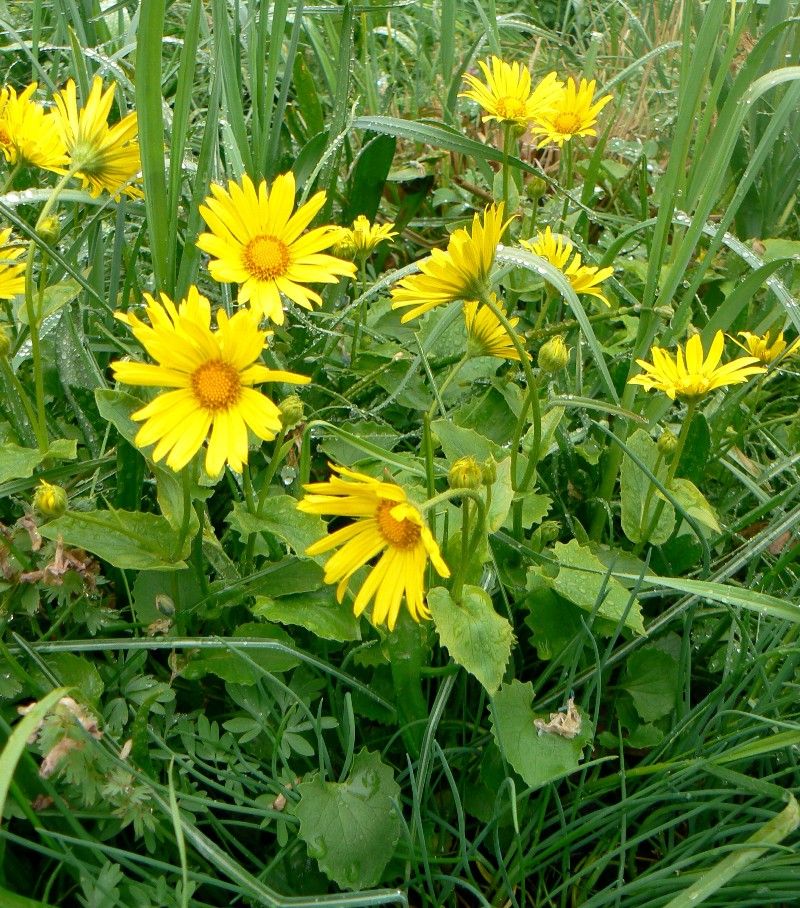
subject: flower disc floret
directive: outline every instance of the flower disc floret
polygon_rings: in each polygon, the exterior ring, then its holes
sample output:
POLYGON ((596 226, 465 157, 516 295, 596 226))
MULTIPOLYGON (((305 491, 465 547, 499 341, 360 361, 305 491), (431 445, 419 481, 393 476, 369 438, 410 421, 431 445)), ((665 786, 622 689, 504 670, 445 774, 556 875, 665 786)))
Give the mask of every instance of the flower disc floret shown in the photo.
POLYGON ((192 285, 186 299, 177 306, 163 293, 159 301, 145 294, 148 325, 133 314, 119 315, 157 364, 118 361, 111 364, 116 379, 126 384, 176 389, 159 395, 131 417, 143 424, 134 441, 140 448, 155 444, 152 458, 157 462, 165 458, 168 466, 177 471, 187 464, 208 438, 205 466, 208 475, 217 476, 226 463, 239 473, 248 459, 248 429, 261 440, 273 440, 282 427, 280 408, 252 386, 266 382, 307 383, 309 378, 294 373, 269 369, 259 361, 268 333, 258 329, 257 318, 248 310, 242 310, 229 319, 221 308, 216 314, 217 330, 212 330, 210 302, 192 285))
POLYGON ((240 182, 229 181, 227 188, 212 183, 211 194, 200 207, 200 212, 210 231, 200 235, 196 246, 210 255, 209 272, 214 280, 239 284, 238 302, 249 303, 256 315, 280 324, 284 322, 282 296, 307 309, 322 303, 320 295, 308 287, 308 283, 336 283, 341 276, 354 277, 355 265, 322 252, 336 244, 340 229, 329 226, 306 229, 325 203, 326 192, 319 192, 295 211, 295 177, 290 171, 276 178, 269 189, 263 179, 257 187, 246 174, 240 182))
POLYGON ((305 553, 313 557, 338 548, 325 564, 325 582, 337 585, 336 598, 341 602, 351 579, 358 570, 378 557, 355 597, 353 608, 356 616, 361 615, 373 599, 372 622, 376 625, 386 623, 391 631, 395 626, 403 599, 412 618, 417 621, 430 618, 424 596, 424 577, 428 559, 441 577, 448 577, 450 572, 441 556, 439 548, 418 508, 407 500, 406 492, 399 486, 332 464, 333 474, 327 482, 305 484, 306 497, 296 507, 306 513, 356 518, 309 546, 305 553))

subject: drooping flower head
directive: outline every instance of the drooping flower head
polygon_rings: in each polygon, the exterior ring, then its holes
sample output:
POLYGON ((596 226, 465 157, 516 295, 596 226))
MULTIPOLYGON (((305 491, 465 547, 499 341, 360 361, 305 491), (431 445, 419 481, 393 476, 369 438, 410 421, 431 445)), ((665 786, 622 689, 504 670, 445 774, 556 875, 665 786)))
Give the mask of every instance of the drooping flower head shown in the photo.
POLYGON ((53 114, 46 112, 43 106, 31 99, 38 85, 35 81, 18 95, 13 87, 4 87, 0 92, 0 150, 9 164, 31 166, 49 170, 59 170, 66 162, 66 149, 57 129, 53 114))
POLYGON ((116 379, 126 384, 177 389, 159 395, 131 417, 144 423, 134 440, 139 447, 156 444, 152 457, 156 462, 166 457, 168 466, 177 471, 187 464, 209 436, 204 468, 210 476, 217 476, 226 462, 239 473, 248 459, 248 428, 261 440, 273 440, 282 425, 279 407, 252 386, 265 382, 307 383, 310 379, 294 373, 269 369, 259 361, 268 333, 259 330, 256 317, 248 310, 241 310, 229 319, 223 309, 216 310, 217 331, 212 331, 210 302, 192 285, 185 300, 177 306, 163 293, 159 301, 145 294, 149 326, 132 314, 118 315, 157 364, 118 361, 111 364, 116 379))
POLYGON ((23 245, 13 242, 11 228, 0 230, 0 299, 12 299, 16 296, 24 293, 26 264, 17 261, 24 253, 25 249, 23 245))
POLYGON ((521 246, 544 259, 563 272, 576 294, 585 294, 595 297, 608 306, 609 302, 600 287, 601 283, 613 274, 613 267, 601 268, 583 265, 581 255, 574 251, 573 243, 561 236, 553 234, 549 225, 544 232, 538 232, 534 240, 521 240, 521 246))
POLYGON ((342 516, 356 519, 314 543, 305 551, 308 556, 316 556, 335 548, 340 549, 326 561, 324 578, 327 583, 337 584, 336 597, 341 603, 351 577, 363 566, 380 555, 357 594, 354 603, 354 613, 358 617, 374 598, 372 621, 375 626, 386 622, 390 630, 395 626, 403 597, 411 617, 417 622, 430 617, 424 598, 424 574, 429 559, 440 576, 449 577, 449 569, 442 559, 439 548, 418 508, 407 500, 406 492, 396 483, 381 481, 360 473, 331 464, 334 475, 326 482, 305 484, 306 495, 297 508, 306 513, 342 516))
POLYGON ((55 95, 55 125, 67 150, 71 167, 77 167, 76 174, 83 186, 95 198, 105 190, 117 200, 122 192, 133 198, 142 197, 142 190, 133 184, 141 169, 140 154, 137 136, 138 129, 136 112, 130 112, 112 127, 107 124, 117 84, 112 81, 104 93, 101 78, 95 75, 86 103, 82 108, 78 108, 75 81, 70 79, 63 90, 55 95))
POLYGON ((318 192, 295 212, 295 176, 290 172, 276 177, 270 189, 263 179, 257 188, 246 174, 239 183, 230 180, 227 189, 212 183, 211 194, 200 207, 200 212, 211 232, 201 234, 197 241, 198 248, 210 254, 209 272, 216 281, 239 283, 238 302, 250 304, 255 313, 278 324, 285 322, 281 294, 308 310, 322 303, 321 296, 306 285, 310 283, 336 283, 340 276, 354 277, 355 265, 322 252, 336 242, 339 228, 324 226, 304 232, 325 203, 326 192, 318 192))
POLYGON ((744 342, 740 342, 733 337, 730 338, 742 349, 765 365, 769 365, 783 355, 788 357, 800 352, 800 338, 795 339, 792 343, 787 345, 783 330, 777 333, 769 332, 761 336, 745 331, 740 331, 737 336, 744 338, 744 342))
POLYGON ((561 146, 575 136, 596 136, 595 123, 600 112, 612 99, 612 95, 606 95, 594 101, 596 82, 581 79, 578 87, 573 78, 569 77, 566 84, 555 96, 549 108, 538 116, 534 124, 534 132, 543 135, 538 147, 543 147, 551 143, 561 146))
MULTIPOLYGON (((468 351, 471 357, 490 356, 503 359, 520 361, 519 355, 505 328, 489 307, 476 301, 469 301, 464 303, 463 307, 467 337, 468 351)), ((519 323, 519 317, 509 318, 510 325, 514 327, 519 323)), ((493 293, 492 298, 497 305, 502 306, 493 293)), ((518 339, 524 346, 524 339, 517 334, 518 339)))
POLYGON ((337 237, 334 250, 337 254, 349 258, 361 259, 369 255, 380 243, 397 236, 393 223, 383 225, 373 224, 363 215, 358 215, 350 228, 340 228, 337 237))
POLYGON ((475 213, 471 228, 458 228, 450 237, 446 250, 434 249, 429 257, 419 264, 420 273, 404 278, 395 285, 391 292, 393 309, 414 307, 400 319, 404 323, 439 305, 458 300, 471 300, 482 297, 488 290, 488 283, 498 244, 510 220, 503 222, 504 205, 500 204, 488 206, 482 219, 475 213))
POLYGON ((478 103, 487 113, 482 117, 484 123, 493 120, 503 123, 512 123, 525 127, 553 104, 563 86, 554 72, 549 73, 532 91, 531 86, 531 75, 528 69, 517 62, 510 64, 493 55, 488 62, 478 61, 485 79, 485 84, 472 74, 465 74, 464 79, 471 86, 470 90, 460 93, 460 97, 466 97, 478 103))
POLYGON ((746 382, 751 376, 766 371, 756 358, 751 356, 738 358, 720 366, 724 345, 724 335, 721 330, 715 334, 707 356, 704 352, 700 335, 694 335, 687 341, 685 351, 679 346, 674 356, 665 349, 655 346, 651 349, 652 363, 639 359, 635 361, 646 371, 629 380, 629 384, 638 384, 649 390, 660 390, 673 400, 677 398, 689 401, 697 400, 717 388, 746 382))

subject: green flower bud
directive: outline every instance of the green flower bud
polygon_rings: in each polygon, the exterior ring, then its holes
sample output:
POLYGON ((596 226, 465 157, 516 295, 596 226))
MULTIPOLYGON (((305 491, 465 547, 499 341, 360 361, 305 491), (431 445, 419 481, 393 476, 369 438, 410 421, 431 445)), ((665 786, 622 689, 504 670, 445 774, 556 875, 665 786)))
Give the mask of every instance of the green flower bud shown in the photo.
POLYGON ((541 177, 537 176, 533 176, 528 182, 526 186, 526 191, 528 196, 532 201, 536 201, 541 198, 546 194, 548 186, 547 182, 541 177))
POLYGON ((43 220, 38 226, 36 230, 37 235, 46 242, 53 244, 59 239, 61 226, 59 219, 56 215, 50 215, 43 220))
POLYGON ((497 478, 497 464, 495 460, 491 455, 483 462, 482 469, 482 480, 484 485, 489 486, 493 485, 497 478))
POLYGON ((665 458, 671 458, 677 448, 678 440, 676 436, 668 429, 664 429, 658 439, 657 446, 659 453, 665 458))
POLYGON ((565 368, 569 361, 569 351, 565 344, 563 337, 557 335, 546 342, 539 350, 537 360, 539 368, 544 372, 549 373, 555 373, 565 368))
POLYGON ((279 408, 284 429, 288 431, 296 426, 304 420, 304 404, 300 397, 296 394, 290 394, 279 403, 279 408))
POLYGON ((474 457, 470 456, 466 456, 457 459, 452 465, 448 473, 448 482, 451 488, 456 489, 477 489, 483 484, 483 470, 474 457))
POLYGON ((539 532, 542 543, 545 544, 552 542, 558 539, 561 531, 561 527, 558 521, 549 520, 542 523, 539 529, 539 532))
POLYGON ((0 325, 0 357, 6 357, 10 351, 11 347, 11 336, 6 326, 0 325))
POLYGON ((40 479, 40 483, 34 494, 33 501, 34 508, 47 518, 56 518, 60 516, 67 510, 68 498, 66 491, 60 486, 49 483, 40 479))

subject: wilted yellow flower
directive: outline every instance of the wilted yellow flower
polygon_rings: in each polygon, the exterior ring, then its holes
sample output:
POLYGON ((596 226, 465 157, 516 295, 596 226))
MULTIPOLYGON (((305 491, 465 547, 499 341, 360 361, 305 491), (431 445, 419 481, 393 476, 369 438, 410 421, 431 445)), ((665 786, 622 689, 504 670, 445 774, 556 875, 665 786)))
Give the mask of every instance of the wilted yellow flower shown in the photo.
POLYGON ((594 125, 601 110, 612 100, 612 95, 606 95, 594 102, 596 82, 582 79, 578 87, 571 76, 555 97, 548 110, 537 116, 533 131, 544 136, 540 142, 539 148, 551 143, 561 146, 575 136, 592 136, 597 134, 594 125))
POLYGON ((719 330, 715 335, 708 353, 704 353, 700 336, 695 334, 687 342, 685 351, 679 346, 674 357, 666 350, 656 346, 651 349, 652 363, 639 359, 635 361, 646 371, 630 379, 628 383, 641 385, 647 390, 660 390, 672 399, 695 400, 720 387, 746 382, 750 376, 766 371, 764 366, 758 364, 757 358, 751 356, 738 358, 724 365, 719 366, 724 346, 724 334, 719 330))
POLYGON ((0 230, 0 299, 11 299, 20 294, 24 293, 26 264, 16 262, 24 253, 24 246, 11 241, 11 229, 0 230))
POLYGON ((334 249, 337 254, 350 258, 359 258, 367 256, 382 242, 397 236, 393 223, 381 225, 377 224, 370 224, 369 220, 363 215, 358 215, 351 228, 340 228, 334 249))
POLYGON ((423 260, 419 266, 421 273, 404 278, 391 291, 393 309, 414 307, 400 319, 404 323, 439 305, 458 300, 472 300, 488 291, 488 282, 498 243, 510 221, 503 221, 504 204, 487 206, 483 219, 474 214, 471 230, 459 227, 450 237, 446 250, 434 249, 429 257, 423 260))
MULTIPOLYGON (((488 306, 474 301, 464 302, 463 308, 467 335, 468 351, 471 357, 487 356, 520 361, 519 355, 505 328, 488 306)), ((509 322, 513 328, 519 323, 519 317, 509 318, 509 322)), ((493 293, 492 298, 497 305, 502 306, 493 293)), ((517 334, 520 343, 524 345, 524 339, 517 334)))
POLYGON ((269 191, 263 179, 257 188, 246 174, 240 183, 229 181, 227 189, 212 183, 211 195, 199 209, 211 232, 201 234, 196 246, 212 256, 208 271, 216 281, 239 283, 238 302, 249 303, 257 314, 279 324, 284 322, 281 294, 307 310, 323 303, 319 294, 307 287, 307 283, 336 283, 340 276, 354 277, 355 265, 322 252, 337 242, 338 228, 322 226, 303 233, 325 203, 326 192, 318 192, 295 212, 295 176, 290 172, 276 177, 269 191))
POLYGON ((597 298, 606 305, 610 305, 599 285, 613 274, 613 267, 601 268, 583 265, 581 255, 574 251, 573 243, 559 235, 554 235, 549 225, 544 232, 538 232, 534 240, 522 240, 521 245, 529 251, 543 258, 563 272, 576 294, 586 294, 597 298))
POLYGON ((261 440, 272 440, 283 426, 278 406, 251 386, 265 382, 307 383, 309 378, 294 373, 269 369, 259 361, 268 332, 259 331, 256 317, 248 310, 241 310, 229 319, 223 309, 216 311, 217 330, 212 332, 210 302, 193 286, 178 307, 163 293, 160 301, 145 293, 149 326, 132 314, 119 315, 157 364, 118 361, 111 364, 116 379, 124 383, 177 389, 162 394, 132 415, 132 419, 145 422, 134 439, 140 448, 156 443, 152 457, 157 462, 167 456, 167 465, 178 471, 188 463, 210 434, 205 463, 207 474, 217 476, 226 462, 239 473, 248 459, 248 428, 261 440))
POLYGON ((331 463, 331 468, 336 474, 328 482, 305 484, 306 497, 296 506, 303 512, 357 518, 307 547, 306 555, 315 556, 342 546, 325 564, 325 583, 337 583, 336 598, 341 602, 352 575, 377 556, 381 556, 368 575, 355 598, 354 615, 359 616, 374 597, 372 622, 376 625, 386 622, 390 630, 394 628, 403 596, 410 615, 416 622, 431 617, 424 600, 424 574, 429 559, 440 576, 449 578, 450 572, 420 510, 408 501, 405 491, 394 483, 382 481, 331 463))
POLYGON ((130 184, 139 174, 141 166, 137 132, 137 112, 130 112, 113 126, 109 127, 108 120, 117 85, 113 81, 103 93, 101 77, 95 75, 84 107, 78 109, 75 82, 71 79, 67 82, 66 87, 55 95, 56 110, 54 114, 56 128, 67 149, 71 167, 76 167, 75 175, 81 180, 83 188, 96 198, 104 189, 117 200, 122 192, 134 198, 143 196, 141 189, 130 184))
POLYGON ((54 116, 31 98, 38 85, 35 81, 18 95, 13 87, 4 87, 0 92, 0 148, 7 162, 13 165, 33 166, 48 170, 56 170, 66 164, 66 149, 56 127, 54 116))
POLYGON ((479 65, 486 80, 485 84, 472 74, 465 74, 464 79, 471 86, 471 90, 463 92, 459 95, 473 100, 488 112, 483 117, 483 122, 495 120, 504 123, 514 123, 523 127, 552 105, 564 84, 558 80, 555 72, 549 73, 532 91, 530 71, 517 62, 510 64, 493 55, 488 63, 479 60, 479 65))
POLYGON ((768 365, 783 355, 790 356, 800 351, 800 338, 795 339, 791 344, 787 345, 783 331, 777 333, 769 332, 761 336, 745 331, 740 331, 737 336, 744 338, 743 343, 732 337, 731 338, 737 345, 762 363, 768 365))

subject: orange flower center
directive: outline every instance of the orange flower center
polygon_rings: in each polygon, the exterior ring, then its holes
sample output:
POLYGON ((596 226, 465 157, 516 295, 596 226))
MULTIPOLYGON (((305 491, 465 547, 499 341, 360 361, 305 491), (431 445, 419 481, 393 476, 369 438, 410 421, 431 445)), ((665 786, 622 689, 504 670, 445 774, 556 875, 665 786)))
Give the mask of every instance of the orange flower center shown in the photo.
POLYGON ((526 110, 526 106, 524 102, 517 98, 507 96, 499 98, 496 103, 497 114, 503 119, 512 120, 525 117, 526 110))
POLYGON ((0 124, 0 146, 8 146, 12 144, 11 136, 5 124, 0 124))
POLYGON ((244 248, 242 254, 244 264, 251 276, 263 281, 269 281, 282 276, 286 273, 290 259, 289 249, 283 241, 272 235, 259 235, 250 240, 244 248))
POLYGON ((577 113, 570 111, 563 111, 556 115, 553 121, 556 131, 563 135, 573 135, 578 131, 581 125, 581 120, 577 113))
POLYGON ((233 366, 220 360, 214 360, 203 363, 191 374, 191 386, 195 397, 203 408, 213 411, 225 410, 234 405, 240 396, 241 386, 239 373, 233 366))
POLYGON ((391 500, 381 499, 375 515, 380 533, 391 546, 402 549, 412 548, 418 543, 421 533, 421 527, 409 519, 397 520, 390 514, 391 510, 399 503, 391 500))

